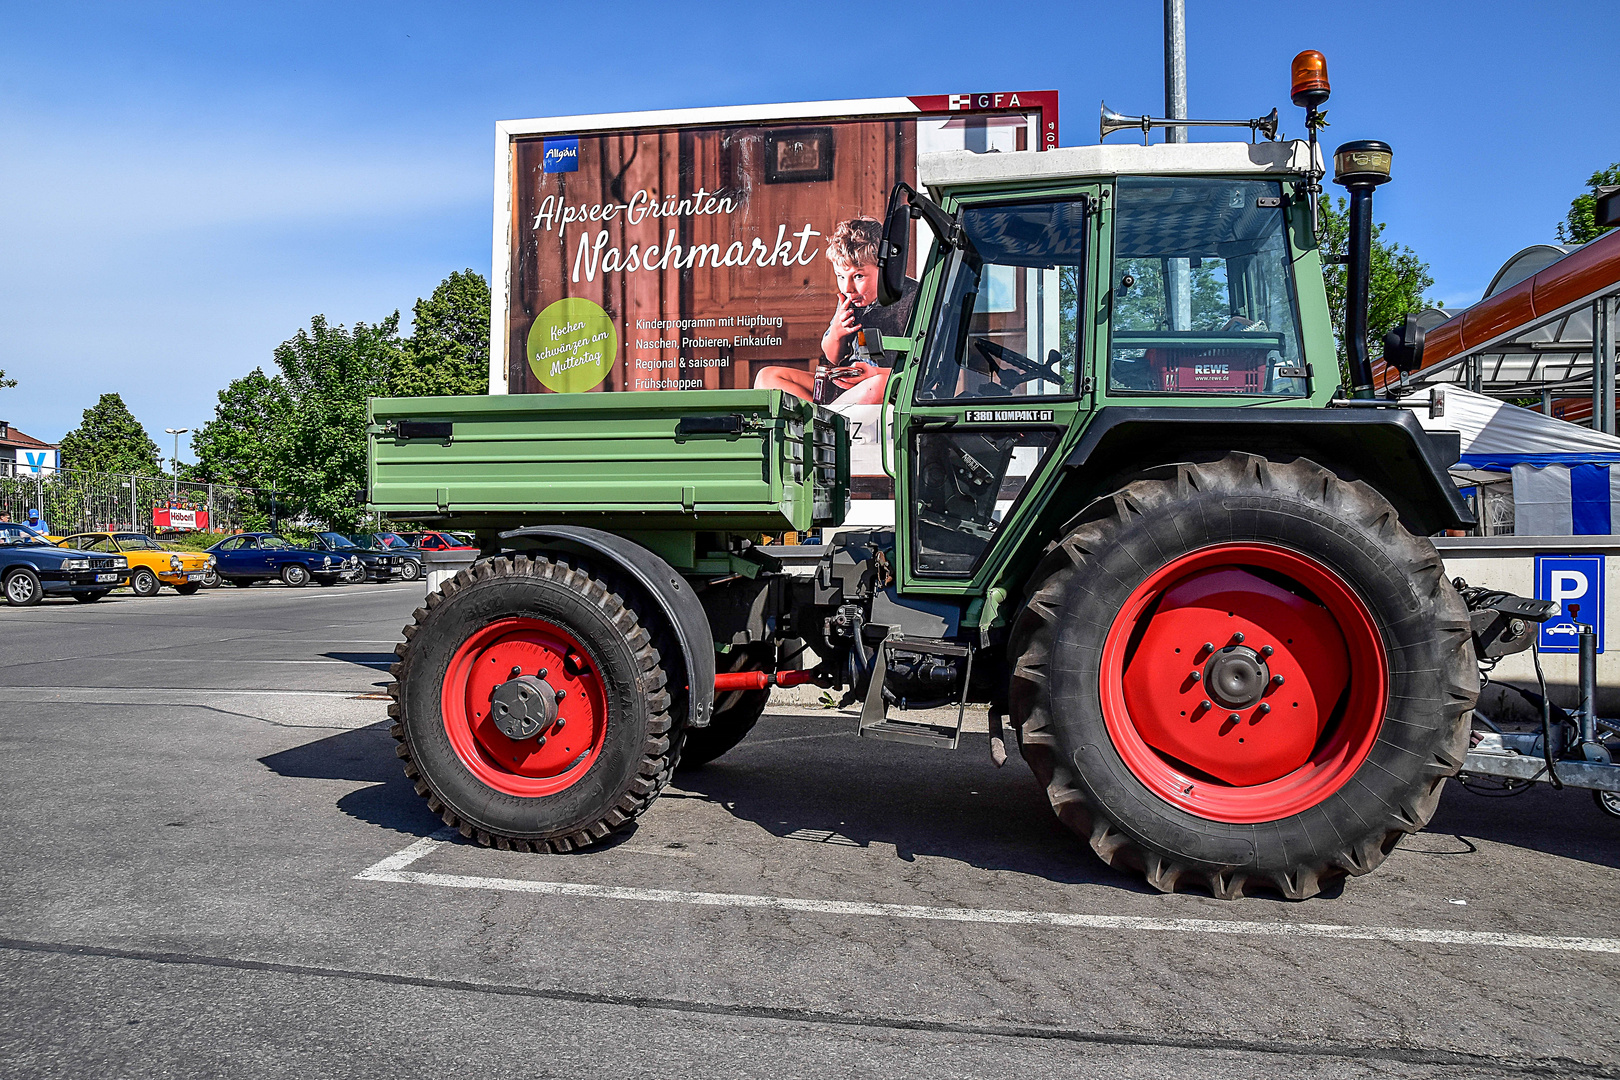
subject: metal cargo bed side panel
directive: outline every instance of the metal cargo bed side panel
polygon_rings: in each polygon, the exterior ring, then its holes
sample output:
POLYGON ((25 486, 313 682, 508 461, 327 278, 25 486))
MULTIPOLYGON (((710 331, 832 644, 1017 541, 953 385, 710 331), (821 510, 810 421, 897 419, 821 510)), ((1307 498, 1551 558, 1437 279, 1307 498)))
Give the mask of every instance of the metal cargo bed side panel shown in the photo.
POLYGON ((646 394, 563 394, 377 399, 370 402, 371 506, 401 518, 448 516, 466 522, 500 524, 527 519, 695 528, 786 529, 810 527, 815 493, 803 466, 803 436, 793 445, 793 426, 809 416, 809 407, 776 391, 666 391, 646 394))

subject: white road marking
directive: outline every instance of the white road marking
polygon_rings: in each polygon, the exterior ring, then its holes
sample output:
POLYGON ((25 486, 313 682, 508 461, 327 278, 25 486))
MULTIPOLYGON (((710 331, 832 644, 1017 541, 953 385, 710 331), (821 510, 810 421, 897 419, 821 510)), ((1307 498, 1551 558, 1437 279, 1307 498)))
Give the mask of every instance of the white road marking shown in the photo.
POLYGON ((40 661, 25 661, 7 666, 18 667, 36 663, 58 663, 72 661, 93 660, 97 663, 132 663, 144 665, 166 663, 198 666, 209 664, 268 664, 334 666, 360 666, 383 669, 390 667, 394 661, 371 661, 328 659, 189 658, 161 657, 98 657, 66 657, 40 661))
POLYGON ((828 915, 1054 927, 1073 929, 1275 937, 1320 938, 1620 954, 1620 939, 1548 936, 1513 933, 1304 923, 1270 923, 1230 920, 1187 919, 975 908, 950 908, 851 901, 815 900, 744 894, 710 893, 417 872, 405 869, 449 841, 454 832, 442 831, 417 841, 354 876, 360 880, 565 897, 715 907, 754 908, 828 915))
POLYGON ((14 685, 5 687, 6 700, 16 700, 32 692, 43 694, 104 696, 110 694, 132 694, 136 695, 171 694, 215 696, 219 695, 309 697, 352 699, 360 696, 369 701, 375 691, 368 689, 334 690, 268 689, 246 688, 233 689, 221 688, 130 687, 126 686, 100 687, 71 686, 27 686, 14 685))

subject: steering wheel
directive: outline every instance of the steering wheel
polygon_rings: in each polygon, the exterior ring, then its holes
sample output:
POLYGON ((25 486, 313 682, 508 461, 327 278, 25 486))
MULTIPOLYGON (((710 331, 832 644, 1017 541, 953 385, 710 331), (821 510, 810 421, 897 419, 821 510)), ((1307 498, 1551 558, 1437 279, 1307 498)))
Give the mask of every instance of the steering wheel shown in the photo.
POLYGON ((1061 384, 1063 380, 1055 367, 1056 359, 1043 364, 986 338, 973 338, 973 346, 993 367, 1000 368, 1004 366, 1013 368, 1014 380, 1009 383, 1002 380, 1004 385, 1013 386, 1039 379, 1061 384))

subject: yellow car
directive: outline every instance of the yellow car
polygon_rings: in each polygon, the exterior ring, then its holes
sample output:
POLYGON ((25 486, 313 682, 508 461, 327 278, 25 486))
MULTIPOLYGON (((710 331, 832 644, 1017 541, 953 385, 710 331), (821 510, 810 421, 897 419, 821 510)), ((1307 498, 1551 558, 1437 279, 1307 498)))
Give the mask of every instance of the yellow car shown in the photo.
POLYGON ((125 554, 130 567, 129 586, 138 596, 148 597, 158 594, 161 585, 169 585, 182 595, 192 595, 201 588, 215 561, 214 556, 206 552, 187 551, 163 546, 144 534, 132 532, 91 532, 71 535, 60 541, 58 546, 88 551, 125 554))

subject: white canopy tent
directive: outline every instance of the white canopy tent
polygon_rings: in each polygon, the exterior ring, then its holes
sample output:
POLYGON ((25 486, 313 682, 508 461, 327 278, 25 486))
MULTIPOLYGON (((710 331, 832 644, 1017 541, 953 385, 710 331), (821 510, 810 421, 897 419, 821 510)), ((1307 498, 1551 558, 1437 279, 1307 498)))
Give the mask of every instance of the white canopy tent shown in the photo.
POLYGON ((1427 430, 1459 432, 1462 456, 1455 471, 1478 484, 1489 476, 1511 474, 1515 533, 1526 535, 1608 535, 1620 524, 1620 514, 1611 510, 1620 505, 1620 466, 1620 437, 1597 432, 1452 385, 1437 385, 1402 400, 1427 430))

